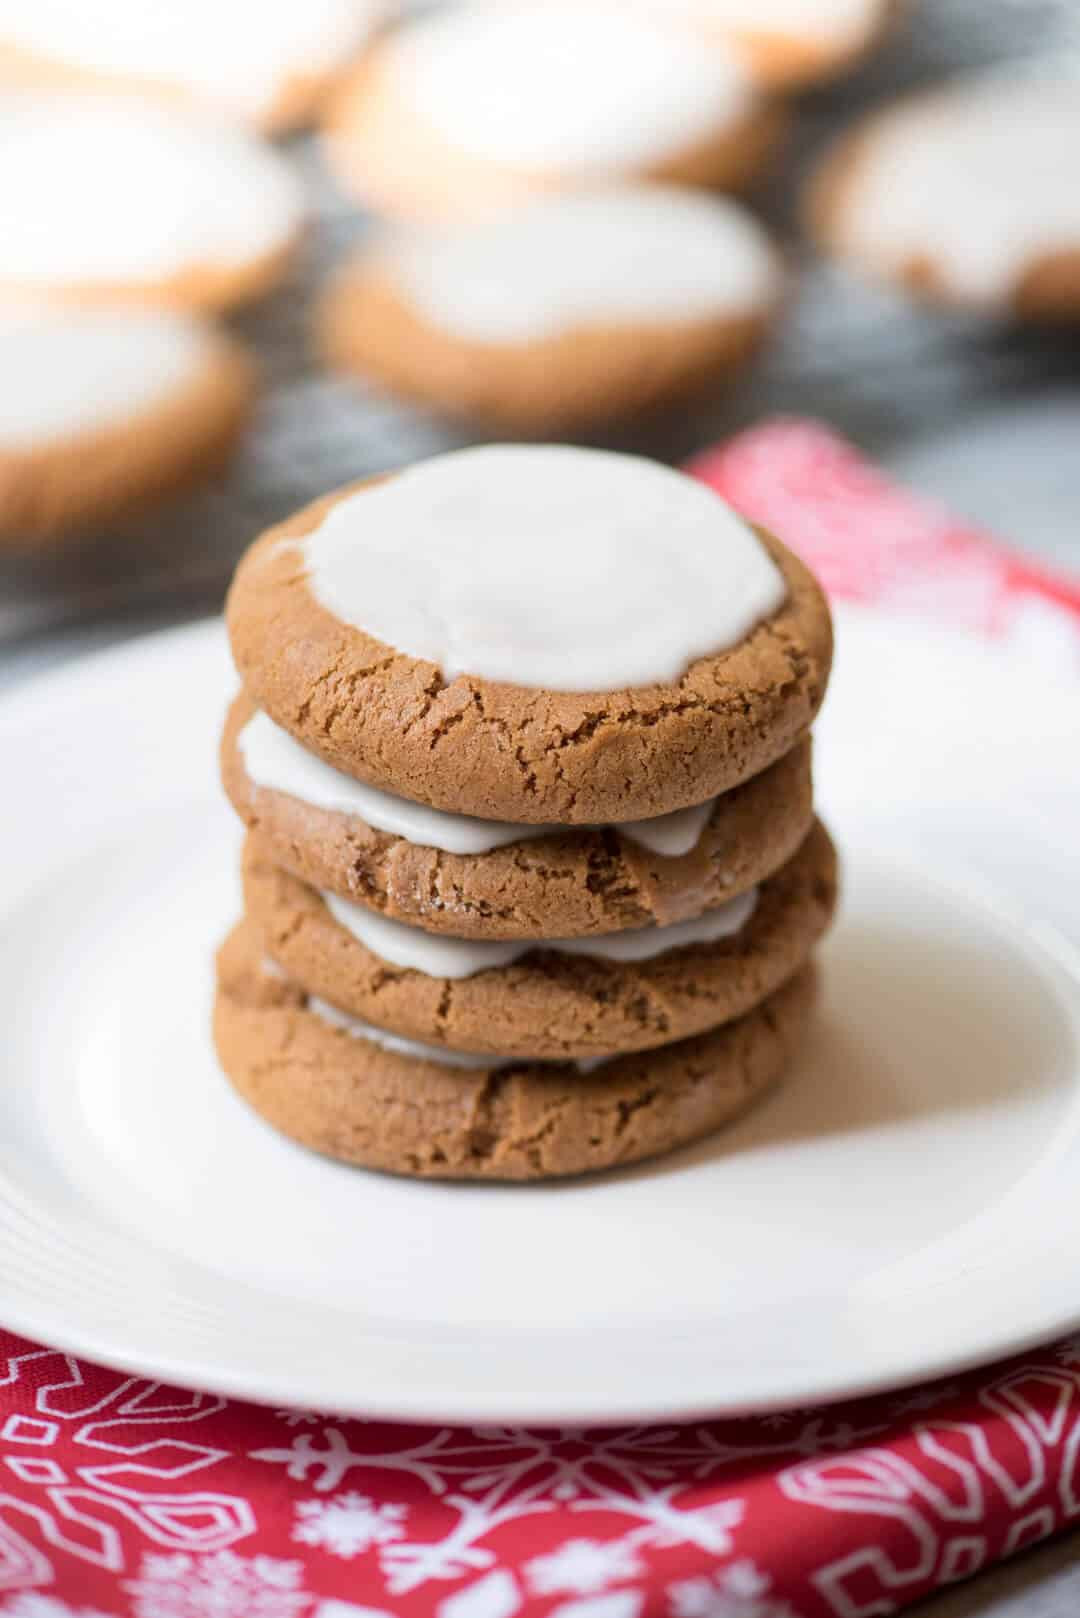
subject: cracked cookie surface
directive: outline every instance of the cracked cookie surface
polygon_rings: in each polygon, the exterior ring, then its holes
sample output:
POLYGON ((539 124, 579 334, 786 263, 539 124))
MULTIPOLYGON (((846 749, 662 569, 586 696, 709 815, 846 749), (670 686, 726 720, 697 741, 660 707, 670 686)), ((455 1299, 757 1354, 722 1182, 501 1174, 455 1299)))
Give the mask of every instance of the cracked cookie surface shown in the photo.
POLYGON ((712 815, 693 850, 682 856, 661 857, 613 828, 559 830, 481 854, 454 854, 372 828, 361 817, 318 807, 251 781, 237 738, 256 710, 242 693, 230 708, 222 741, 222 779, 233 806, 272 861, 317 888, 333 892, 424 930, 453 936, 498 939, 584 936, 679 921, 726 902, 772 873, 794 853, 809 831, 813 816, 810 742, 804 739, 769 769, 716 800, 712 815))
POLYGON ((319 526, 336 501, 364 486, 357 484, 316 501, 256 541, 239 565, 225 609, 234 659, 250 698, 302 744, 336 768, 385 790, 450 812, 529 823, 593 824, 648 818, 690 806, 732 789, 778 760, 805 734, 824 697, 832 656, 831 622, 825 598, 809 570, 772 536, 758 531, 788 585, 786 601, 733 648, 695 661, 678 681, 607 692, 553 692, 462 675, 447 681, 433 663, 406 656, 322 608, 309 587, 301 541, 319 526))
POLYGON ((587 1074, 567 1065, 512 1064, 464 1071, 388 1050, 327 1021, 310 1007, 302 989, 264 968, 258 936, 245 924, 235 929, 219 953, 214 1035, 222 1066, 240 1096, 275 1129, 319 1153, 369 1168, 425 1178, 526 1181, 578 1174, 641 1161, 698 1140, 736 1117, 778 1080, 803 1038, 814 997, 813 969, 803 969, 751 1012, 713 1032, 641 1054, 620 1057, 587 1074))
POLYGON ((695 1035, 738 1017, 790 978, 803 964, 832 919, 837 893, 836 855, 826 830, 817 822, 795 855, 760 886, 756 905, 745 924, 731 936, 634 961, 562 954, 538 941, 521 959, 461 977, 439 977, 393 964, 373 952, 335 918, 318 892, 272 863, 257 836, 249 833, 243 861, 246 914, 266 954, 306 991, 391 1033, 453 1050, 549 1060, 585 1060, 655 1047, 695 1035))

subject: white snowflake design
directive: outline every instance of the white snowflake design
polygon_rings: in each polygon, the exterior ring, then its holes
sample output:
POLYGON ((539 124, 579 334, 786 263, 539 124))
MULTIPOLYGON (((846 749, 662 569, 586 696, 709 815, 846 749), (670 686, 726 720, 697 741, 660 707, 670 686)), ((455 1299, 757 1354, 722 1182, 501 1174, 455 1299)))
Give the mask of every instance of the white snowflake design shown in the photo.
POLYGON ((301 1502, 296 1505, 298 1520, 292 1535, 294 1540, 319 1548, 344 1559, 355 1557, 373 1546, 384 1545, 404 1537, 403 1521, 407 1512, 406 1506, 393 1503, 376 1504, 369 1497, 354 1491, 346 1491, 329 1499, 301 1502))
POLYGON ((1055 1351, 1055 1356, 1060 1364, 1067 1367, 1074 1366, 1080 1366, 1080 1335, 1075 1335, 1060 1343, 1055 1351))
POLYGON ((732 1564, 712 1577, 702 1576, 676 1582, 668 1587, 671 1618, 799 1618, 790 1604, 770 1596, 771 1579, 761 1571, 753 1561, 745 1559, 732 1564))
POLYGON ((645 1572, 646 1568, 625 1541, 604 1542, 582 1538, 570 1540, 548 1554, 534 1558, 525 1564, 524 1571, 533 1593, 541 1595, 565 1592, 580 1595, 596 1594, 617 1583, 628 1581, 645 1572))
POLYGON ((1 1610, 5 1618, 111 1618, 99 1610, 84 1607, 76 1608, 53 1596, 27 1590, 8 1598, 1 1610))
POLYGON ((134 1597, 133 1618, 297 1618, 314 1599, 302 1588, 303 1564, 298 1561, 287 1561, 263 1555, 243 1557, 227 1550, 196 1557, 185 1552, 164 1555, 143 1553, 138 1578, 124 1582, 124 1588, 134 1597))
MULTIPOLYGON (((316 1543, 300 1531, 310 1524, 322 1547, 346 1556, 370 1548, 390 1595, 406 1595, 426 1584, 488 1574, 497 1560, 487 1541, 500 1528, 513 1521, 563 1508, 570 1513, 618 1515, 627 1519, 627 1530, 613 1542, 613 1555, 633 1559, 644 1549, 692 1545, 714 1559, 730 1556, 744 1513, 744 1501, 735 1497, 704 1505, 694 1504, 695 1486, 753 1460, 774 1456, 796 1458, 843 1450, 888 1430, 880 1425, 860 1429, 819 1414, 794 1421, 782 1435, 764 1439, 747 1426, 747 1442, 733 1442, 712 1428, 637 1427, 598 1434, 567 1428, 540 1433, 524 1428, 440 1429, 402 1449, 362 1448, 359 1437, 332 1425, 296 1432, 285 1445, 255 1450, 252 1459, 283 1467, 289 1479, 307 1482, 317 1495, 331 1495, 354 1471, 367 1481, 373 1473, 397 1475, 423 1487, 453 1513, 449 1527, 436 1540, 411 1539, 402 1516, 381 1519, 404 1531, 369 1534, 366 1507, 353 1526, 366 1540, 354 1550, 335 1550, 326 1541, 336 1519, 306 1510, 298 1513, 297 1537, 303 1543, 316 1543)), ((370 1503, 365 1493, 352 1497, 370 1503)))

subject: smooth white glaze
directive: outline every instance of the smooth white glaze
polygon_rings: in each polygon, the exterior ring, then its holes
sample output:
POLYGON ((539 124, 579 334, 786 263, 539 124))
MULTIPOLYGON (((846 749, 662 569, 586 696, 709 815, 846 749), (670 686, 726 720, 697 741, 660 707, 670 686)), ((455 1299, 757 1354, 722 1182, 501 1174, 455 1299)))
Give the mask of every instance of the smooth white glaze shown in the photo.
POLYGON ((1080 79, 1054 84, 1026 78, 1012 82, 994 77, 966 83, 901 107, 868 129, 853 176, 841 199, 840 246, 886 270, 897 270, 913 258, 929 261, 953 294, 992 306, 1004 302, 1028 268, 1047 255, 1080 248, 1080 193, 1076 173, 1080 141, 1080 79))
POLYGON ((292 80, 326 75, 363 44, 382 8, 375 0, 185 0, 0 0, 0 44, 76 69, 158 83, 191 92, 253 122, 267 116, 292 80))
POLYGON ((391 47, 390 68, 397 93, 453 146, 483 159, 529 169, 568 171, 581 176, 613 174, 648 165, 692 147, 740 121, 753 103, 749 82, 738 60, 717 47, 706 51, 692 33, 648 12, 587 0, 528 0, 499 6, 467 5, 422 21, 401 33, 391 47))
POLYGON ((562 446, 497 445, 458 451, 421 463, 336 503, 315 531, 301 543, 310 590, 325 610, 407 655, 436 664, 448 681, 461 674, 533 688, 580 692, 609 691, 677 680, 695 660, 734 647, 786 598, 784 578, 749 525, 703 483, 644 458, 562 446))
POLYGON ((701 804, 649 819, 620 823, 614 828, 623 836, 643 846, 655 855, 668 858, 678 858, 690 853, 697 845, 712 816, 718 799, 714 798, 701 804))
POLYGON ((237 743, 249 781, 260 787, 279 792, 319 809, 356 816, 375 829, 415 844, 459 855, 479 855, 532 836, 543 836, 548 828, 455 815, 382 791, 341 772, 314 756, 261 711, 257 711, 238 734, 237 743))
POLYGON ((36 447, 122 424, 157 405, 192 382, 210 362, 214 346, 208 329, 197 321, 164 313, 111 310, 84 310, 0 305, 0 445, 6 448, 36 447))
POLYGON ((710 317, 739 316, 765 309, 780 289, 779 260, 765 232, 748 212, 728 199, 670 187, 626 186, 542 197, 500 212, 492 219, 456 230, 399 232, 384 243, 378 256, 405 297, 430 324, 461 337, 482 342, 525 342, 580 326, 618 322, 683 324, 710 317))
POLYGON ((468 940, 434 935, 390 919, 334 894, 321 894, 334 919, 373 954, 392 965, 442 979, 463 979, 488 970, 506 967, 531 952, 539 950, 625 963, 645 961, 688 946, 714 942, 736 934, 753 915, 759 892, 754 888, 697 918, 664 926, 647 927, 582 939, 506 941, 468 940))
POLYGON ((4 176, 3 227, 0 231, 0 283, 38 288, 165 281, 192 269, 246 267, 283 248, 298 229, 302 210, 299 184, 283 159, 244 130, 199 115, 189 117, 142 97, 8 92, 0 95, 0 170, 4 176))
MULTIPOLYGON (((249 781, 258 787, 279 792, 320 810, 356 816, 373 828, 414 844, 458 855, 481 855, 510 844, 560 832, 558 825, 533 825, 481 819, 440 811, 365 784, 318 759, 261 711, 257 711, 238 733, 237 744, 249 781)), ((714 811, 715 798, 701 805, 647 820, 624 823, 613 828, 658 855, 676 857, 691 852, 714 811)))

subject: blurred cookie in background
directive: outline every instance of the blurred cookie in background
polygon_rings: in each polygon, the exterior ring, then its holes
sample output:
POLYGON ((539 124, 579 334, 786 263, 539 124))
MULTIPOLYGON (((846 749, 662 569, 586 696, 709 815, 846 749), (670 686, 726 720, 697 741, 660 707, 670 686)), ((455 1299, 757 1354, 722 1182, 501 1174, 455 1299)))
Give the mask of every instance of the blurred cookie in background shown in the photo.
POLYGON ((741 189, 763 169, 777 145, 782 115, 757 95, 738 56, 653 10, 589 0, 510 0, 505 4, 465 4, 413 21, 379 40, 330 105, 325 128, 328 160, 345 187, 363 202, 391 214, 434 220, 481 214, 528 195, 613 178, 649 178, 719 189, 741 189))
POLYGON ((217 0, 67 0, 0 0, 0 82, 17 87, 75 88, 88 85, 192 98, 262 130, 276 133, 308 123, 333 80, 364 45, 383 15, 381 0, 217 0))
POLYGON ((744 208, 729 199, 666 186, 623 185, 537 197, 484 220, 453 227, 388 230, 347 266, 322 302, 319 341, 331 362, 441 412, 529 433, 553 435, 640 413, 710 383, 732 378, 752 358, 778 311, 783 282, 781 261, 766 232, 744 208))
POLYGON ((768 89, 786 91, 827 80, 850 68, 878 43, 900 11, 903 0, 632 0, 636 5, 651 7, 671 20, 681 19, 710 38, 734 49, 745 60, 753 80, 768 89))
POLYGON ((1002 316, 1065 321, 1080 320, 1080 190, 1075 176, 1080 145, 1080 80, 1053 82, 1034 77, 1010 79, 993 75, 953 81, 938 90, 910 97, 864 119, 837 142, 811 185, 806 208, 810 229, 822 246, 860 270, 897 284, 919 298, 1002 316))
POLYGON ((136 302, 160 307, 222 309, 262 295, 283 277, 300 237, 304 208, 300 187, 286 161, 250 133, 211 117, 191 116, 143 97, 88 93, 0 92, 0 173, 5 217, 0 235, 0 295, 25 294, 72 300, 136 302))
POLYGON ((199 320, 165 312, 2 305, 0 309, 0 548, 25 551, 140 511, 213 475, 224 464, 251 416, 256 370, 243 347, 199 320))

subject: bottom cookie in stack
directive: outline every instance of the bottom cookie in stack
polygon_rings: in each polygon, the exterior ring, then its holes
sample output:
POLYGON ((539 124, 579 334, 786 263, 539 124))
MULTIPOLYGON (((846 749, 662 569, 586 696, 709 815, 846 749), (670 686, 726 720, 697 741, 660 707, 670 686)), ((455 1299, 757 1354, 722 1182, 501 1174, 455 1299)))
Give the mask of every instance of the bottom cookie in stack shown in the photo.
POLYGON ((814 968, 808 965, 748 1013, 706 1034, 597 1063, 502 1061, 403 1040, 308 995, 265 956, 256 930, 245 921, 234 930, 219 953, 214 1033, 221 1064, 239 1094, 275 1129, 319 1153, 366 1167, 423 1178, 518 1181, 551 1179, 630 1164, 688 1145, 730 1122, 778 1080, 802 1041, 814 998, 814 968))

